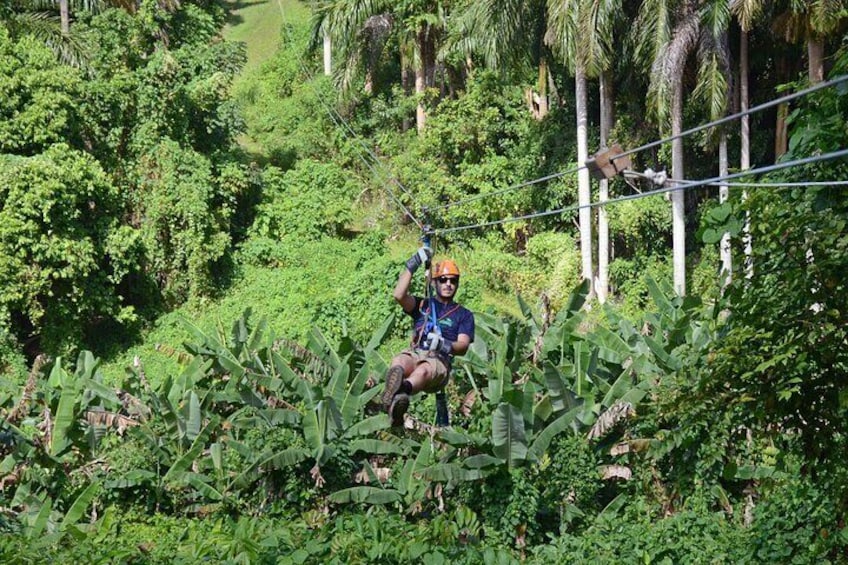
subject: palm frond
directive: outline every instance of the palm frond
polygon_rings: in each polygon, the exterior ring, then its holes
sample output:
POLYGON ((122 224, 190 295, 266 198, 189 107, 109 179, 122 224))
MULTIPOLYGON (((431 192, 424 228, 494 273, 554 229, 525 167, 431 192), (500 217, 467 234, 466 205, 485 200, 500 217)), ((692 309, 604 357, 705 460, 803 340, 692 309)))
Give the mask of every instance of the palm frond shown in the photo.
POLYGON ((811 29, 818 34, 825 35, 830 33, 836 30, 840 22, 846 15, 846 8, 844 0, 816 0, 810 4, 809 21, 811 29))
POLYGON ((760 0, 731 0, 729 4, 730 11, 736 16, 742 29, 746 31, 750 31, 758 17, 763 13, 763 2, 760 0))
POLYGON ((687 58, 697 44, 700 30, 700 17, 696 12, 692 11, 682 17, 674 28, 674 32, 670 41, 661 47, 651 69, 651 79, 648 91, 648 99, 649 105, 655 113, 660 123, 667 123, 669 116, 672 97, 675 87, 682 79, 687 58))
POLYGON ((67 65, 77 68, 86 68, 88 61, 88 55, 91 51, 91 44, 92 38, 89 34, 76 32, 69 34, 62 33, 59 17, 52 13, 46 12, 24 12, 13 15, 12 25, 18 35, 27 34, 31 35, 48 46, 54 53, 59 61, 67 65))
POLYGON ((694 98, 703 102, 709 107, 711 120, 716 120, 726 115, 728 105, 729 81, 730 74, 728 53, 720 43, 714 41, 710 33, 705 33, 700 43, 698 58, 700 63, 699 68, 697 85, 693 93, 694 98))

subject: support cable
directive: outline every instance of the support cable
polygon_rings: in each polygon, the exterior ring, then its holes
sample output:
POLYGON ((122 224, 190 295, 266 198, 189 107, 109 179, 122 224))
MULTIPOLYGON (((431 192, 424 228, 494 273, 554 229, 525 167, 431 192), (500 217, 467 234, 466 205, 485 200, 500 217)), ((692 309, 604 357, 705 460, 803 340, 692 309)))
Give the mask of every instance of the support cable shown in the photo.
POLYGON ((667 186, 656 190, 624 196, 602 202, 596 202, 582 206, 578 205, 524 215, 511 217, 493 221, 442 229, 434 230, 433 234, 442 234, 478 228, 489 227, 517 221, 526 220, 568 212, 577 211, 584 208, 593 209, 599 207, 661 194, 687 190, 710 185, 718 184, 724 181, 754 175, 763 174, 784 169, 848 156, 848 148, 828 153, 780 163, 768 166, 698 181, 675 181, 676 186, 667 186))
POLYGON ((786 182, 782 183, 776 182, 768 182, 758 183, 754 182, 746 183, 715 183, 723 186, 732 187, 760 187, 764 188, 771 187, 775 188, 808 187, 835 186, 848 186, 848 180, 836 180, 832 181, 806 181, 786 182))
MULTIPOLYGON (((660 139, 629 150, 616 155, 610 158, 613 160, 634 154, 704 130, 709 129, 740 118, 796 99, 826 88, 848 81, 848 74, 846 74, 799 91, 786 95, 765 103, 684 131, 679 134, 660 139)), ((491 196, 495 196, 574 173, 586 168, 585 164, 573 168, 521 183, 488 193, 482 194, 432 207, 433 210, 445 209, 476 201, 491 196)))

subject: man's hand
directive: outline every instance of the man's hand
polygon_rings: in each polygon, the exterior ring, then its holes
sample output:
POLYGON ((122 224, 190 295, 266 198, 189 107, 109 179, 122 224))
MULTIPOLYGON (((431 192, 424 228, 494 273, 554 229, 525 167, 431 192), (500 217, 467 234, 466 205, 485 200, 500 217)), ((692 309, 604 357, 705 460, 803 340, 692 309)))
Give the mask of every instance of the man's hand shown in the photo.
POLYGON ((428 265, 433 254, 432 249, 426 246, 422 246, 406 263, 406 267, 409 272, 414 274, 417 269, 423 264, 428 265))
POLYGON ((439 352, 445 355, 451 355, 453 342, 442 337, 441 333, 431 332, 427 334, 428 350, 439 352))

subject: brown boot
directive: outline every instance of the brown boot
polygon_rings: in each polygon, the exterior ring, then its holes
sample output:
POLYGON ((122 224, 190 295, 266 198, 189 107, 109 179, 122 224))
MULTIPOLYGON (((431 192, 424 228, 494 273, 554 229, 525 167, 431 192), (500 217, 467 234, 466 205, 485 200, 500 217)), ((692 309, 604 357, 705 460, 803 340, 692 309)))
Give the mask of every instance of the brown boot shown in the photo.
POLYGON ((410 400, 409 396, 405 393, 400 393, 395 395, 389 408, 389 414, 391 418, 391 424, 393 427, 402 426, 404 422, 404 416, 409 406, 410 400))
POLYGON ((394 396, 398 393, 403 381, 403 368, 399 366, 395 366, 390 368, 386 375, 386 379, 384 391, 381 398, 383 409, 389 412, 394 396))

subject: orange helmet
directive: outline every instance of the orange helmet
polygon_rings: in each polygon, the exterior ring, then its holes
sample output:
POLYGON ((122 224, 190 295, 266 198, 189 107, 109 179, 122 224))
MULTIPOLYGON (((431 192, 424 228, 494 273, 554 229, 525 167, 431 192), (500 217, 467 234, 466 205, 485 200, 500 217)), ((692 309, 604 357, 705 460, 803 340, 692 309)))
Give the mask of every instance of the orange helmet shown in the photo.
POLYGON ((444 260, 434 264, 432 270, 431 275, 433 279, 443 276, 453 276, 460 277, 460 272, 455 262, 449 259, 444 260))

